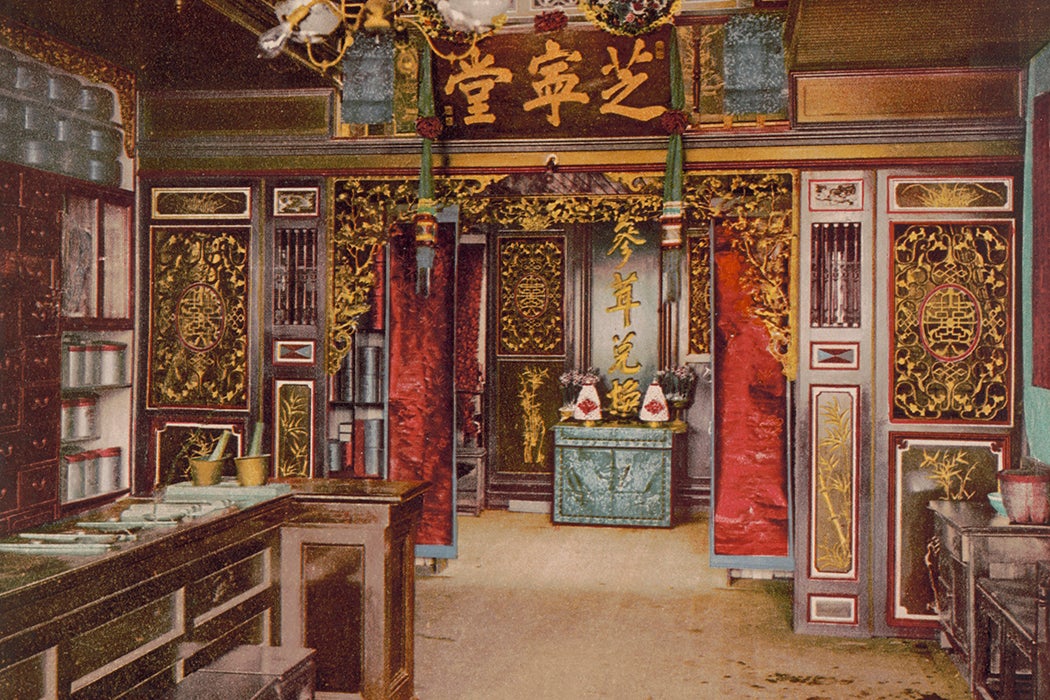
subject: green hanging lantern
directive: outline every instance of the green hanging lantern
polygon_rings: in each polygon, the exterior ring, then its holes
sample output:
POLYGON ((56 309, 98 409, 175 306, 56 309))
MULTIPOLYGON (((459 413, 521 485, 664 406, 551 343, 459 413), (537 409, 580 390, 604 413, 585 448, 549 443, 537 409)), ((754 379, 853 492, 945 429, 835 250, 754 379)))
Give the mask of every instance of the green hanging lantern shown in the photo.
POLYGON ((670 303, 678 300, 680 288, 680 271, 682 247, 682 206, 683 152, 682 133, 687 129, 688 121, 684 112, 684 87, 678 48, 676 29, 672 27, 669 50, 671 107, 661 118, 661 123, 669 135, 668 149, 666 163, 661 224, 661 254, 663 277, 664 301, 670 303))
POLYGON ((435 253, 437 230, 436 206, 432 168, 432 142, 440 133, 442 126, 440 121, 434 114, 434 104, 432 80, 431 55, 429 47, 423 47, 420 70, 420 87, 418 104, 419 114, 416 125, 417 133, 422 137, 421 162, 417 206, 413 221, 415 235, 417 276, 416 293, 425 297, 429 296, 435 253))

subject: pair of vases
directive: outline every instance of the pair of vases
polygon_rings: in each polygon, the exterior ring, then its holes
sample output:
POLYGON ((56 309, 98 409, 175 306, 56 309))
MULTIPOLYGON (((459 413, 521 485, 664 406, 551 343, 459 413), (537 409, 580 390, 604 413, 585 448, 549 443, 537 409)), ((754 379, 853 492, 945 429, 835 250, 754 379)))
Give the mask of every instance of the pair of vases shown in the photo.
MULTIPOLYGON (((238 484, 242 486, 257 486, 265 484, 269 471, 269 454, 234 457, 238 484)), ((192 483, 196 486, 216 485, 220 483, 224 466, 227 460, 222 458, 216 460, 200 458, 190 460, 192 483)))

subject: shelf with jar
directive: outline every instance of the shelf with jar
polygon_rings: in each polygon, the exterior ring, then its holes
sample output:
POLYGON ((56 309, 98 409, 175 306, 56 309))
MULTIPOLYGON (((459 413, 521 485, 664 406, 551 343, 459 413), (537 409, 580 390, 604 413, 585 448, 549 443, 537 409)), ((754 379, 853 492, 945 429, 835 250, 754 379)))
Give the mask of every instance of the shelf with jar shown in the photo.
POLYGON ((383 331, 361 330, 354 336, 354 348, 345 359, 343 365, 332 379, 329 389, 328 471, 333 476, 352 478, 383 478, 386 472, 385 453, 385 339, 383 331))
POLYGON ((128 354, 131 332, 100 331, 92 332, 64 333, 62 348, 62 370, 60 502, 64 505, 117 494, 130 488, 130 470, 127 457, 131 449, 132 396, 128 354))

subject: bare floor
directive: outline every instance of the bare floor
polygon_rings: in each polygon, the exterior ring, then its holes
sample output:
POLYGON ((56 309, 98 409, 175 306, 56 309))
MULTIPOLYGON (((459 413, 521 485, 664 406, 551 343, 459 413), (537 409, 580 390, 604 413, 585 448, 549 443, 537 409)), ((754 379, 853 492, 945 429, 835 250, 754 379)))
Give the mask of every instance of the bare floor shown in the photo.
POLYGON ((962 700, 968 697, 967 686, 950 660, 933 641, 849 640, 793 634, 791 630, 791 584, 783 581, 738 581, 729 586, 724 571, 707 568, 707 526, 704 520, 678 525, 672 530, 552 525, 548 515, 486 510, 480 517, 459 517, 459 557, 438 574, 417 577, 415 662, 417 695, 422 700, 655 699, 860 699, 962 700))

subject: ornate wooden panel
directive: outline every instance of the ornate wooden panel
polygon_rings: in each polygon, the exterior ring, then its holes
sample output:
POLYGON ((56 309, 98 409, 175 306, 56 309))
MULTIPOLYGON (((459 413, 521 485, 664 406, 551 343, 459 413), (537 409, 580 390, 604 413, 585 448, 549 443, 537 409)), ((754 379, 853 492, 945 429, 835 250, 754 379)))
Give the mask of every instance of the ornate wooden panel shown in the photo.
POLYGON ((892 232, 891 420, 898 422, 935 422, 1008 424, 1012 421, 1013 369, 1012 295, 1013 223, 991 221, 975 223, 895 223, 892 232))
POLYGON ((936 626, 939 604, 935 593, 937 549, 942 545, 934 539, 934 516, 927 506, 933 500, 986 502, 987 493, 997 490, 996 473, 1010 464, 1007 437, 983 435, 961 436, 890 433, 892 472, 889 486, 890 520, 889 544, 890 548, 887 615, 889 624, 936 626))
POLYGON ((501 236, 498 244, 497 273, 499 282, 498 291, 498 354, 509 356, 564 355, 564 271, 565 246, 563 237, 510 238, 501 236))
POLYGON ((248 336, 248 252, 250 228, 246 226, 154 226, 150 233, 150 320, 147 401, 150 407, 189 407, 223 409, 247 409, 248 336))

